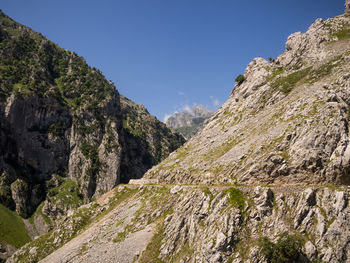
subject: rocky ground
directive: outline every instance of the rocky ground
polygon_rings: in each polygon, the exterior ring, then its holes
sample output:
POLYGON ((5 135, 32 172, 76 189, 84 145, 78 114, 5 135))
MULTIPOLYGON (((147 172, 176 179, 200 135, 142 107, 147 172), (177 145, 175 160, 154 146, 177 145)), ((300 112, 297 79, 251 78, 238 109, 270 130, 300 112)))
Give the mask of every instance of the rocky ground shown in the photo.
MULTIPOLYGON (((133 186, 120 186, 109 193, 109 197, 80 209, 92 209, 89 213, 94 220, 88 223, 74 234, 72 239, 64 240, 65 231, 74 229, 82 221, 73 214, 64 219, 60 227, 19 250, 8 262, 46 262, 157 262, 205 262, 268 262, 262 250, 262 241, 265 236, 271 242, 277 243, 283 232, 295 238, 293 245, 297 245, 297 262, 348 262, 350 249, 348 241, 350 237, 349 224, 350 211, 349 202, 350 187, 341 186, 337 187, 292 185, 288 186, 246 186, 242 187, 226 186, 162 185, 133 186)), ((78 209, 77 214, 82 214, 78 209)))

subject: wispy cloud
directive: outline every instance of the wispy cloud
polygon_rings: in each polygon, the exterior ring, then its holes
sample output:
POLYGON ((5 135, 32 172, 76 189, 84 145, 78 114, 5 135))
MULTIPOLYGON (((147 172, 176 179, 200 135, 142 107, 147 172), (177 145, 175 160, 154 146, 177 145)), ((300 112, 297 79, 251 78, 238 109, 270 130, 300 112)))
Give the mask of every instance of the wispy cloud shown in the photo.
POLYGON ((188 105, 183 105, 182 110, 182 111, 192 114, 192 108, 188 105))
POLYGON ((173 114, 165 114, 163 120, 164 123, 166 123, 169 118, 173 116, 173 114))
POLYGON ((210 96, 210 98, 214 107, 217 107, 221 104, 219 100, 213 96, 210 96))

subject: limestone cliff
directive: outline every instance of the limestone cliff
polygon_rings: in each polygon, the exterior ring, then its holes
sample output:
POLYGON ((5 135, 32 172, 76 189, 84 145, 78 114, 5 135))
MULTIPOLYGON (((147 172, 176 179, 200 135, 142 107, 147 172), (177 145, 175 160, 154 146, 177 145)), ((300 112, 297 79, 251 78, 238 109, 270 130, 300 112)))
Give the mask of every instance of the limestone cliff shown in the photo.
POLYGON ((183 137, 172 132, 143 108, 140 112, 134 107, 125 107, 125 98, 121 98, 113 83, 106 80, 100 71, 87 65, 83 58, 72 52, 59 47, 31 29, 17 23, 0 11, 0 176, 0 202, 25 218, 31 217, 27 225, 32 237, 45 232, 53 226, 55 220, 65 215, 70 209, 74 209, 110 190, 121 182, 126 182, 132 178, 140 178, 145 171, 165 157, 183 143, 183 137), (134 116, 142 126, 142 134, 125 126, 123 116, 134 116))
POLYGON ((132 178, 141 178, 146 171, 169 155, 169 153, 175 150, 185 142, 184 138, 180 134, 173 132, 164 124, 149 114, 146 108, 142 105, 136 104, 125 97, 121 95, 121 112, 123 120, 123 143, 125 146, 123 149, 120 181, 123 183, 127 183, 132 178))

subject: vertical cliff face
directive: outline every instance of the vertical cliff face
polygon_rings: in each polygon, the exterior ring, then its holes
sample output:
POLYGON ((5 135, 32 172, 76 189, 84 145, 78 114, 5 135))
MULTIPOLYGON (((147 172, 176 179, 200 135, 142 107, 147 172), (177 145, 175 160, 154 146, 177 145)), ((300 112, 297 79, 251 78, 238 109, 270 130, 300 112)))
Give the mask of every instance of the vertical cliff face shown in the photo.
POLYGON ((346 0, 345 5, 345 14, 349 14, 350 12, 350 1, 348 0, 346 0))
POLYGON ((185 141, 184 139, 180 134, 173 132, 164 124, 148 113, 147 109, 143 106, 135 103, 123 96, 121 96, 121 113, 123 121, 123 137, 122 141, 123 149, 121 168, 121 176, 120 180, 122 183, 126 183, 131 179, 140 179, 146 171, 169 155, 173 151, 182 145, 185 141))
POLYGON ((110 190, 121 182, 126 182, 131 178, 140 178, 145 171, 165 157, 173 150, 183 143, 183 138, 169 130, 145 110, 138 111, 134 103, 130 101, 130 107, 126 107, 114 85, 105 79, 100 71, 87 65, 84 59, 73 52, 62 49, 29 28, 17 23, 0 11, 0 180, 0 202, 25 218, 32 216, 31 220, 37 228, 37 234, 50 227, 56 219, 66 214, 68 210, 73 209, 110 190))

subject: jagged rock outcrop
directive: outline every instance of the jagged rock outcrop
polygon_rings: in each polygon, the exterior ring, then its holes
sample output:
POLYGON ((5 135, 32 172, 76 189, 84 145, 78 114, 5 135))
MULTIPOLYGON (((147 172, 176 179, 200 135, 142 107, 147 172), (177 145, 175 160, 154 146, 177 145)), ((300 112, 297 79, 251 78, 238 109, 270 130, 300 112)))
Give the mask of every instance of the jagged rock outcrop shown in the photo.
POLYGON ((206 120, 212 116, 214 112, 210 110, 206 107, 202 105, 195 104, 192 109, 188 109, 181 113, 176 113, 172 116, 167 119, 166 122, 167 126, 182 134, 185 138, 190 139, 202 129, 206 120))
POLYGON ((345 14, 349 14, 350 12, 350 1, 348 0, 346 0, 345 7, 345 14))
POLYGON ((236 183, 251 184, 274 183, 281 184, 308 183, 312 184, 325 183, 350 184, 350 148, 348 126, 349 128, 350 84, 350 41, 348 33, 350 29, 350 19, 346 14, 326 20, 317 19, 310 27, 306 33, 295 33, 290 36, 286 44, 286 51, 271 63, 261 58, 256 58, 249 64, 244 73, 245 81, 235 86, 229 99, 215 114, 201 132, 159 165, 155 167, 146 174, 146 178, 158 178, 161 182, 172 183, 236 183))
POLYGON ((350 215, 349 198, 349 187, 303 187, 299 186, 279 187, 242 187, 236 188, 224 187, 168 186, 131 186, 119 187, 105 197, 78 210, 62 221, 60 227, 20 249, 8 262, 47 262, 125 262, 234 262, 239 263, 278 262, 348 262, 350 257, 349 250, 350 227, 348 219, 350 215), (93 220, 102 213, 107 214, 97 223, 93 220), (69 243, 72 233, 76 236, 69 243), (281 261, 277 259, 281 255, 281 261))
POLYGON ((87 65, 84 59, 74 53, 59 47, 31 29, 17 23, 0 11, 0 175, 0 202, 26 219, 32 215, 33 233, 41 234, 55 225, 55 221, 68 212, 112 189, 121 182, 127 183, 131 178, 140 178, 145 171, 164 158, 184 142, 182 136, 174 133, 144 109, 120 96, 113 83, 106 80, 100 71, 87 65), (143 126, 140 134, 135 127, 123 127, 124 121, 123 116, 132 116, 137 124, 143 126))

